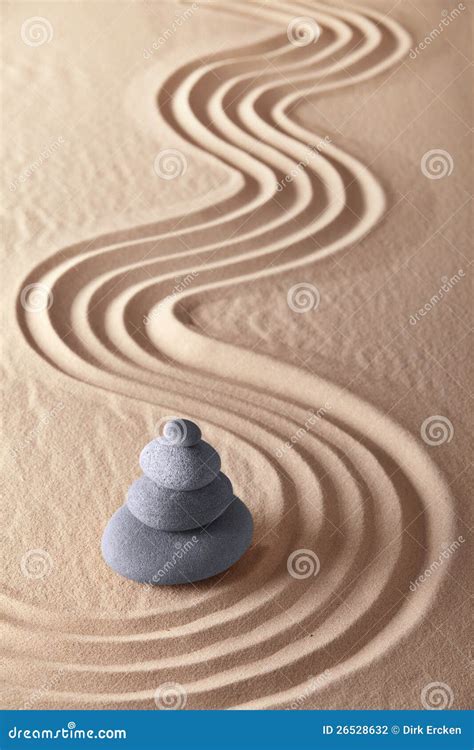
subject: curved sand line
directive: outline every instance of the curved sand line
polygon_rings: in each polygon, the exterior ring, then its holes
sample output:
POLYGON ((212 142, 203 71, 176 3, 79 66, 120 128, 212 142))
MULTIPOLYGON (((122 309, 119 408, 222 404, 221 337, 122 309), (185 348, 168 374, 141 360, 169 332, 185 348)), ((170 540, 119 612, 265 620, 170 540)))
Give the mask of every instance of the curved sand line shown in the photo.
MULTIPOLYGON (((325 381, 264 356, 209 339, 186 326, 186 307, 212 289, 241 284, 312 262, 359 241, 381 216, 385 204, 380 186, 364 166, 332 144, 285 188, 278 206, 276 184, 318 139, 288 117, 302 90, 312 95, 364 80, 385 70, 406 52, 409 39, 397 24, 374 13, 332 11, 318 6, 314 15, 323 28, 329 44, 293 49, 281 36, 222 56, 205 66, 190 64, 170 78, 173 99, 168 106, 158 94, 159 111, 179 135, 241 174, 241 190, 220 205, 221 218, 212 210, 185 217, 173 228, 172 221, 95 241, 89 246, 79 245, 45 263, 24 282, 50 284, 56 303, 44 314, 29 315, 18 307, 20 324, 34 348, 62 371, 105 388, 154 403, 169 411, 177 398, 188 414, 228 433, 229 422, 241 448, 258 464, 272 495, 271 507, 255 506, 256 530, 254 549, 228 576, 226 609, 215 609, 219 592, 206 584, 188 595, 180 592, 169 609, 124 618, 66 617, 33 609, 44 629, 40 639, 50 639, 47 659, 29 660, 29 684, 60 668, 64 672, 45 702, 52 705, 73 701, 82 705, 144 707, 152 703, 155 686, 172 678, 185 684, 189 707, 277 707, 293 701, 308 686, 301 674, 315 676, 329 669, 331 682, 381 655, 415 624, 429 606, 437 585, 434 579, 413 597, 398 591, 400 579, 409 582, 423 562, 402 533, 408 523, 421 534, 428 551, 438 549, 450 520, 447 489, 437 471, 411 436, 369 405, 325 381), (275 451, 304 422, 308 403, 296 393, 311 394, 310 403, 329 404, 330 411, 300 446, 276 462, 275 451), (318 577, 295 581, 286 570, 286 558, 296 548, 318 549, 322 567, 318 577), (193 257, 199 260, 199 287, 167 299, 170 278, 194 269, 193 257), (295 514, 278 549, 263 545, 269 528, 281 525, 290 511, 295 514), (210 387, 206 371, 212 375, 212 406, 199 404, 202 386, 210 387), (263 53, 273 62, 271 74, 255 72, 263 53), (294 688, 282 690, 278 672, 284 667, 294 688), (221 82, 209 90, 209 77, 218 69, 221 82), (80 662, 73 647, 81 642, 80 662), (157 612, 164 627, 156 630, 157 612), (179 250, 170 254, 170 239, 179 250), (110 687, 120 675, 117 692, 110 687), (158 656, 149 658, 151 643, 158 656), (73 334, 62 340, 68 325, 73 334), (192 665, 192 683, 185 672, 192 665)), ((27 632, 27 647, 34 651, 39 634, 28 634, 31 605, 5 600, 13 661, 20 660, 14 645, 19 632, 27 632)), ((302 4, 281 3, 271 18, 290 18, 310 9, 302 4)), ((233 12, 242 12, 242 3, 233 3, 233 12)))

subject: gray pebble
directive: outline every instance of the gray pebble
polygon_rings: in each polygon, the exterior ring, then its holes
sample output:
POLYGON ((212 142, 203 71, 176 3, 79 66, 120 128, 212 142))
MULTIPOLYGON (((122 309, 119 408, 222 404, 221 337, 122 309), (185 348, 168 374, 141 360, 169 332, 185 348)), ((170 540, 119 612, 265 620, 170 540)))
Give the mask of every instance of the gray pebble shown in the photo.
POLYGON ((161 487, 146 476, 142 476, 131 485, 128 492, 126 505, 132 514, 146 525, 158 529, 172 531, 179 531, 203 526, 215 520, 226 508, 233 499, 233 490, 231 482, 225 474, 219 473, 217 477, 209 484, 202 488, 191 491, 182 491, 161 487))
POLYGON ((145 475, 161 486, 177 490, 192 490, 201 488, 213 481, 218 476, 221 466, 220 457, 213 447, 201 439, 195 446, 188 447, 165 445, 158 440, 154 440, 145 446, 140 455, 140 465, 145 475))
POLYGON ((207 527, 206 531, 192 530, 172 533, 152 528, 139 521, 125 505, 119 508, 108 523, 102 539, 102 554, 108 565, 122 576, 142 583, 175 585, 199 581, 221 573, 236 562, 251 545, 253 529, 252 515, 240 499, 234 498, 226 511, 207 527))

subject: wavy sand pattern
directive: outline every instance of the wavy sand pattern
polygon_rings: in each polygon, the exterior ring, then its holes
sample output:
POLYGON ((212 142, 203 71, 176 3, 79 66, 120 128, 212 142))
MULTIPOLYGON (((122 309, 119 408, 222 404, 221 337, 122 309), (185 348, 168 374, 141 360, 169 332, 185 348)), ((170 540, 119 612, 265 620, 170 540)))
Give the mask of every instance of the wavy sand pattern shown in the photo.
MULTIPOLYGON (((60 615, 7 598, 1 602, 8 618, 7 640, 13 665, 27 658, 30 686, 51 680, 46 703, 61 706, 150 708, 158 684, 172 681, 185 686, 189 708, 221 707, 276 708, 288 706, 322 673, 321 688, 382 655, 413 627, 433 599, 436 582, 431 580, 413 595, 407 588, 424 563, 415 535, 434 558, 450 527, 449 502, 439 502, 434 515, 432 499, 449 500, 449 492, 437 470, 414 439, 388 417, 346 391, 291 365, 210 338, 190 324, 186 309, 213 289, 240 285, 315 262, 360 240, 384 214, 384 196, 376 178, 357 160, 330 142, 308 158, 308 144, 317 145, 326 135, 309 132, 290 117, 295 104, 306 94, 333 92, 383 73, 406 54, 411 40, 397 23, 372 11, 337 10, 318 3, 273 3, 267 7, 234 2, 230 5, 214 3, 211 10, 260 17, 275 32, 264 41, 217 54, 206 61, 186 64, 170 76, 156 96, 160 115, 187 143, 226 164, 234 178, 233 195, 196 212, 67 247, 31 272, 22 284, 45 283, 54 293, 54 305, 42 313, 29 314, 18 304, 19 325, 35 350, 57 368, 75 378, 154 404, 158 414, 183 413, 218 431, 230 431, 256 468, 247 491, 238 489, 254 513, 256 528, 253 548, 217 586, 210 581, 173 597, 154 590, 153 606, 118 617, 60 615), (292 19, 310 14, 324 30, 317 44, 291 45, 285 30, 292 19), (316 551, 321 564, 319 575, 296 579, 287 573, 287 557, 299 548, 316 551), (296 448, 276 458, 279 449, 307 418, 309 409, 325 405, 325 415, 296 448), (196 275, 185 292, 169 295, 175 276, 196 275), (264 480, 270 503, 261 503, 255 485, 264 480), (276 186, 292 169, 295 175, 280 191, 276 186), (278 525, 278 543, 268 535, 278 525), (298 161, 308 162, 306 168, 293 170, 298 161), (409 538, 402 529, 412 521, 409 538)), ((181 168, 180 155, 166 168, 181 168)))

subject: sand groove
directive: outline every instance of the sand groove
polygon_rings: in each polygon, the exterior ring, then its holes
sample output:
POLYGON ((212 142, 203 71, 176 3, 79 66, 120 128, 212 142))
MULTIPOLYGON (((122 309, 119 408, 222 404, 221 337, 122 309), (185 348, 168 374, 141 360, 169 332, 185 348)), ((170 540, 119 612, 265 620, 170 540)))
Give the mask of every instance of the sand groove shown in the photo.
POLYGON ((66 248, 32 271, 23 284, 42 283, 52 289, 55 304, 43 313, 28 313, 18 304, 19 323, 30 344, 55 367, 77 379, 154 404, 158 412, 171 413, 177 409, 202 422, 217 435, 231 433, 249 467, 250 482, 240 493, 252 507, 256 523, 255 542, 249 554, 219 584, 208 582, 164 599, 157 589, 144 607, 127 615, 52 613, 3 596, 1 603, 7 619, 6 640, 9 659, 24 666, 25 684, 36 685, 59 674, 44 704, 151 708, 155 689, 162 682, 180 682, 186 689, 189 707, 278 707, 290 704, 316 675, 326 674, 322 687, 381 655, 408 632, 429 605, 434 593, 434 581, 412 596, 407 587, 424 562, 413 536, 429 550, 438 549, 450 522, 447 487, 413 437, 368 404, 332 384, 263 355, 208 338, 187 324, 186 307, 215 289, 232 288, 319 260, 361 239, 382 216, 385 204, 382 189, 366 167, 331 141, 279 191, 277 186, 327 133, 310 133, 289 116, 302 95, 321 95, 378 75, 404 56, 409 46, 409 36, 393 21, 370 11, 341 11, 321 4, 275 3, 269 8, 237 2, 212 5, 210 12, 224 11, 261 17, 276 28, 270 39, 187 64, 168 78, 156 97, 160 115, 189 146, 225 163, 240 185, 233 196, 202 210, 66 248), (318 43, 299 47, 289 43, 285 27, 295 16, 312 15, 324 30, 318 43), (287 572, 287 557, 296 549, 316 550, 322 566, 317 576, 297 580, 287 572), (277 458, 279 448, 306 420, 309 408, 327 404, 327 413, 298 446, 277 458), (198 275, 189 291, 169 297, 174 277, 194 272, 198 275), (269 529, 278 529, 277 541, 269 535, 269 529))

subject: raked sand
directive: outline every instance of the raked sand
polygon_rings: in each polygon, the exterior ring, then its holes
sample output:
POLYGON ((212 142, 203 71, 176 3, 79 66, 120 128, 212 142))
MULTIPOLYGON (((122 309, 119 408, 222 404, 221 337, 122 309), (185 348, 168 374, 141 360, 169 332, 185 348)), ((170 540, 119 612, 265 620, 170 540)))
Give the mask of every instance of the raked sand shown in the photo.
POLYGON ((442 0, 374 2, 372 8, 305 2, 252 3, 237 0, 205 4, 131 3, 5 5, 5 166, 6 210, 3 368, 7 395, 2 561, 2 708, 155 708, 165 698, 182 708, 420 708, 434 703, 467 708, 472 659, 469 642, 469 365, 469 202, 468 9, 454 15, 424 50, 412 50, 445 17, 442 0), (102 530, 139 474, 138 455, 170 414, 197 420, 255 521, 252 549, 227 573, 191 586, 151 587, 120 578, 100 558, 102 530), (28 18, 40 15, 39 29, 28 28, 28 18))

